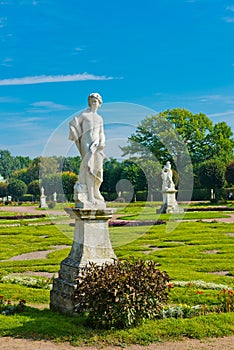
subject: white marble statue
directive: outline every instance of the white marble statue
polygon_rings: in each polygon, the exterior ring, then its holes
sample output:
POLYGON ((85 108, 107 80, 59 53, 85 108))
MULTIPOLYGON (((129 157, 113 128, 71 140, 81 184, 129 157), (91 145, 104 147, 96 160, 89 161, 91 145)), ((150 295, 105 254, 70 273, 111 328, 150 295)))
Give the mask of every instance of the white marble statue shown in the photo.
POLYGON ((55 191, 53 194, 53 201, 56 202, 57 200, 57 193, 55 191))
POLYGON ((100 187, 103 180, 103 163, 104 155, 103 151, 105 144, 105 137, 103 127, 103 118, 96 112, 102 103, 102 97, 97 93, 91 93, 88 98, 88 102, 89 108, 81 112, 80 115, 74 117, 70 124, 70 132, 69 139, 74 141, 82 157, 82 162, 80 168, 78 180, 74 188, 74 197, 77 207, 90 208, 101 208, 105 207, 105 203, 100 191, 100 187))
POLYGON ((45 194, 44 187, 42 185, 41 190, 41 196, 44 196, 45 194))
POLYGON ((163 179, 162 186, 162 190, 163 192, 168 190, 170 189, 174 190, 175 189, 175 185, 173 181, 173 173, 171 167, 171 165, 169 161, 167 161, 165 166, 163 168, 161 173, 162 181, 163 179))
POLYGON ((46 208, 48 207, 46 201, 46 197, 44 188, 42 185, 41 189, 41 193, 40 200, 39 208, 46 208))

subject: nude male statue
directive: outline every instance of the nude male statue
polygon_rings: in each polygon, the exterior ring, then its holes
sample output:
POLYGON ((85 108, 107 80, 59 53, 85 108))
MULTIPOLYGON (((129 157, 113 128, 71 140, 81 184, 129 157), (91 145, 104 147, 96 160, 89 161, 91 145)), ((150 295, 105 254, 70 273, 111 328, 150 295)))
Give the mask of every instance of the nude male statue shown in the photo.
POLYGON ((81 112, 81 114, 74 117, 72 121, 69 123, 70 131, 69 139, 74 141, 82 157, 82 162, 80 168, 78 181, 75 186, 74 199, 77 195, 82 194, 79 199, 80 200, 86 203, 85 206, 94 207, 104 203, 104 199, 101 194, 99 189, 103 180, 103 160, 104 158, 103 149, 105 145, 105 137, 103 127, 103 121, 101 116, 96 112, 102 103, 102 97, 97 93, 91 93, 88 98, 89 108, 81 112))

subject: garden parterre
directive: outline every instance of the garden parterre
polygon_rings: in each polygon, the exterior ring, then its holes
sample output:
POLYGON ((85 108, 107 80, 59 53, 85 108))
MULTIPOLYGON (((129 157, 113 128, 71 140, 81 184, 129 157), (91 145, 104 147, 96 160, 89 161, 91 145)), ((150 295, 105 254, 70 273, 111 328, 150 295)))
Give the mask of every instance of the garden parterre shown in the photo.
MULTIPOLYGON (((234 224, 229 224, 213 222, 206 223, 199 221, 178 223, 172 231, 168 232, 167 225, 161 225, 149 227, 119 227, 110 228, 111 237, 116 254, 120 258, 126 259, 130 256, 148 260, 152 259, 157 262, 160 270, 165 270, 171 278, 169 308, 175 308, 167 313, 178 312, 177 326, 178 332, 172 332, 171 327, 172 320, 166 319, 157 320, 157 338, 155 331, 156 321, 147 321, 148 338, 144 332, 140 340, 133 328, 128 335, 124 332, 119 331, 117 338, 111 331, 104 337, 105 342, 119 343, 120 334, 124 343, 141 343, 152 342, 165 337, 174 339, 180 337, 186 330, 186 335, 190 337, 200 337, 225 335, 234 333, 233 320, 233 311, 227 314, 207 313, 213 307, 221 307, 226 301, 220 299, 220 294, 224 289, 228 291, 234 289, 234 265, 233 258, 234 224), (204 305, 198 310, 200 315, 189 319, 181 332, 183 321, 180 317, 181 308, 188 313, 195 305, 204 305), (197 325, 200 321, 205 324, 203 330, 197 325), (213 325, 208 333, 206 322, 213 325), (229 326, 225 326, 228 317, 229 326), (124 237, 128 237, 127 242, 124 237)), ((1 277, 8 276, 13 273, 37 275, 41 272, 50 272, 52 277, 58 270, 60 261, 68 255, 69 247, 49 253, 46 258, 20 261, 9 261, 13 256, 34 251, 48 250, 57 245, 71 245, 72 241, 69 235, 72 229, 67 227, 69 234, 65 235, 56 225, 31 226, 0 228, 1 246, 0 259, 1 277)), ((91 343, 98 332, 85 331, 82 325, 82 319, 77 320, 78 326, 73 336, 69 333, 60 335, 51 329, 52 318, 58 320, 61 315, 56 316, 48 309, 49 297, 49 290, 40 287, 36 289, 31 286, 27 286, 27 277, 24 284, 2 283, 0 285, 1 295, 15 303, 24 298, 28 305, 35 306, 26 308, 24 315, 17 316, 17 322, 11 321, 12 326, 5 326, 10 322, 4 321, 5 325, 0 331, 1 335, 15 335, 18 328, 18 336, 44 337, 47 332, 50 339, 60 338, 75 342, 81 342, 81 332, 85 333, 86 342, 91 343), (44 328, 37 332, 31 328, 27 330, 28 318, 35 318, 37 304, 44 304, 45 310, 43 314, 46 320, 44 328), (21 324, 25 324, 24 331, 16 325, 21 319, 21 324)), ((16 316, 6 316, 11 318, 16 316)))

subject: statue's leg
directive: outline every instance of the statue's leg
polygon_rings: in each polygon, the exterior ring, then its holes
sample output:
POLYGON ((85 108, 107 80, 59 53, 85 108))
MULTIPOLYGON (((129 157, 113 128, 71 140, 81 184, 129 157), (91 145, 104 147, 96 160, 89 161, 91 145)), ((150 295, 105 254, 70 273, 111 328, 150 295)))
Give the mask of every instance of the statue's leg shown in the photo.
POLYGON ((96 183, 95 186, 94 195, 96 199, 104 201, 104 197, 102 196, 100 192, 99 187, 96 183))
POLYGON ((94 195, 94 177, 90 174, 86 174, 86 181, 88 193, 88 200, 92 203, 94 203, 95 200, 94 195))

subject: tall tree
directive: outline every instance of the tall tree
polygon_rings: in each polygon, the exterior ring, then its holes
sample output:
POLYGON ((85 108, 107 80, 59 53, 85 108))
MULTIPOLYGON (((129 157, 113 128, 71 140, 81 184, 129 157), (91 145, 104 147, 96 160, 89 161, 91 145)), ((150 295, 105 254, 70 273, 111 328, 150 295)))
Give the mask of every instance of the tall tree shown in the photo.
POLYGON ((14 158, 8 150, 0 150, 0 173, 5 179, 9 179, 11 175, 13 170, 14 170, 14 158))
POLYGON ((134 155, 137 151, 141 154, 150 154, 149 151, 163 164, 168 160, 177 167, 189 164, 190 158, 195 171, 203 161, 214 158, 224 160, 225 162, 233 158, 233 150, 234 144, 233 135, 230 127, 224 122, 219 123, 214 125, 210 119, 204 113, 194 114, 186 109, 176 108, 177 109, 167 110, 151 117, 146 117, 138 126, 135 133, 130 136, 128 146, 122 148, 124 154, 134 155))
POLYGON ((228 164, 225 172, 225 176, 226 180, 228 183, 228 184, 233 185, 234 183, 234 160, 232 161, 228 164))
POLYGON ((17 199, 18 202, 19 198, 25 194, 27 190, 27 186, 23 181, 19 180, 13 180, 9 183, 8 188, 8 194, 17 199))
POLYGON ((77 157, 59 157, 58 162, 59 160, 60 165, 60 169, 59 170, 63 172, 72 172, 78 175, 79 174, 79 170, 81 162, 81 160, 82 160, 80 156, 75 156, 77 157), (63 160, 61 164, 60 159, 63 158, 63 160))
POLYGON ((215 194, 216 192, 216 198, 217 196, 217 189, 221 189, 224 186, 225 182, 225 165, 219 160, 215 159, 204 162, 200 165, 199 172, 199 177, 201 185, 209 189, 214 189, 215 194))
POLYGON ((121 174, 123 169, 122 164, 114 158, 110 158, 104 162, 103 171, 103 182, 101 186, 101 191, 103 192, 107 192, 108 194, 115 193, 116 191, 116 186, 118 182, 121 178, 121 174))
POLYGON ((72 198, 74 191, 74 186, 77 180, 78 180, 78 176, 75 173, 71 172, 63 172, 62 175, 62 181, 63 191, 66 196, 69 200, 72 200, 72 198))

